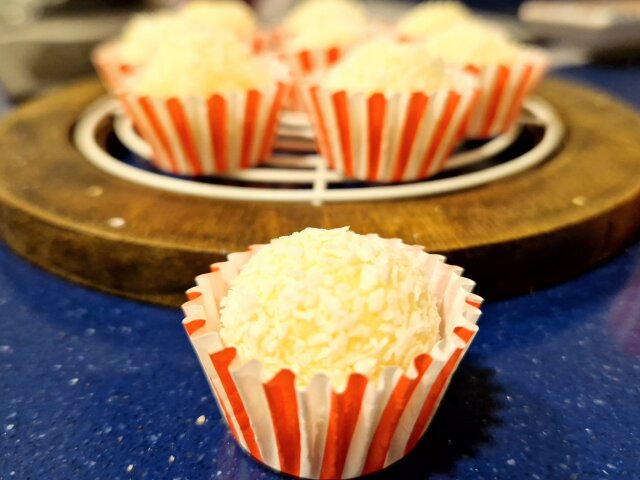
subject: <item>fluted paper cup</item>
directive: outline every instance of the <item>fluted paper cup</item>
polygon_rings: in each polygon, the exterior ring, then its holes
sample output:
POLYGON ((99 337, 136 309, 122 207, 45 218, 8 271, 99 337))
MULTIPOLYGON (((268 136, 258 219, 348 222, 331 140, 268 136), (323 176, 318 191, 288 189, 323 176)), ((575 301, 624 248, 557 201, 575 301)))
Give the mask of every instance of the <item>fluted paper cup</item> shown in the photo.
MULTIPOLYGON (((276 28, 271 31, 270 36, 272 44, 279 53, 280 57, 291 69, 293 82, 292 87, 284 101, 284 108, 296 111, 306 111, 306 106, 301 89, 301 84, 310 77, 325 71, 336 63, 355 45, 345 46, 334 45, 323 48, 298 48, 292 45, 293 36, 282 28, 276 28)), ((369 38, 378 31, 372 26, 369 32, 362 40, 369 38)))
POLYGON ((274 469, 294 476, 325 479, 345 479, 377 471, 395 462, 412 450, 427 428, 460 361, 476 333, 482 298, 470 293, 475 283, 461 276, 462 269, 445 264, 443 256, 429 255, 430 290, 438 300, 442 339, 429 351, 418 355, 407 372, 398 367, 388 367, 376 381, 361 374, 351 374, 341 391, 334 388, 331 376, 321 373, 313 377, 305 389, 296 385, 296 375, 286 368, 269 377, 259 360, 239 361, 235 348, 225 345, 220 336, 220 303, 229 289, 229 284, 244 265, 261 246, 254 246, 250 251, 228 255, 228 261, 212 265, 211 273, 197 277, 197 286, 188 291, 189 301, 182 306, 185 316, 183 323, 219 406, 221 412, 238 444, 256 459, 274 469))
POLYGON ((306 107, 301 89, 301 86, 308 77, 315 75, 328 69, 343 57, 345 53, 344 49, 336 47, 320 50, 301 50, 282 53, 281 57, 291 69, 293 82, 288 94, 284 99, 283 108, 295 111, 306 111, 306 107))
POLYGON ((111 41, 102 43, 95 47, 91 54, 91 61, 105 89, 111 92, 118 90, 122 85, 126 78, 134 72, 134 67, 122 61, 119 52, 119 47, 117 41, 111 41))
POLYGON ((260 54, 269 52, 271 48, 271 38, 269 32, 263 31, 259 31, 255 34, 254 34, 250 41, 252 51, 257 54, 260 54))
POLYGON ((477 96, 477 83, 473 75, 458 73, 455 88, 429 94, 418 92, 387 95, 381 93, 367 94, 359 92, 332 91, 316 84, 309 84, 303 89, 321 154, 332 168, 349 177, 371 182, 399 182, 423 179, 435 175, 443 169, 447 160, 460 141, 460 131, 467 123, 477 96))
POLYGON ((545 54, 538 50, 526 47, 520 59, 512 64, 500 64, 481 66, 467 65, 467 71, 477 75, 480 89, 480 94, 465 131, 466 138, 483 139, 492 137, 505 132, 513 126, 519 115, 525 99, 540 83, 548 68, 548 60, 545 54))
MULTIPOLYGON (((152 150, 152 164, 165 172, 189 176, 197 176, 223 174, 256 166, 268 159, 273 148, 282 101, 287 89, 288 76, 284 75, 283 64, 273 61, 273 69, 280 80, 263 89, 214 94, 208 97, 187 96, 183 97, 153 97, 136 94, 131 88, 123 89, 118 94, 120 100, 142 138, 146 140, 152 150)), ((129 88, 136 80, 130 79, 129 88)))

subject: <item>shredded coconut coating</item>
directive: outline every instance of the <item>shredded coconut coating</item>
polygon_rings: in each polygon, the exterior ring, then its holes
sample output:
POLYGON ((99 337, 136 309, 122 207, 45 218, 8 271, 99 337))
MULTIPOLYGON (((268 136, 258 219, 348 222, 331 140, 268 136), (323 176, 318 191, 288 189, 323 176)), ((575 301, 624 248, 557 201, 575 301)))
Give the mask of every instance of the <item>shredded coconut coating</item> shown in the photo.
POLYGON ((180 38, 184 33, 193 30, 192 22, 187 22, 173 11, 163 10, 154 13, 134 15, 126 24, 119 39, 120 53, 123 61, 132 65, 138 65, 146 63, 153 51, 160 45, 166 43, 168 39, 180 38))
POLYGON ((207 34, 230 33, 246 41, 253 35, 256 29, 256 20, 250 7, 238 0, 217 0, 215 1, 195 1, 188 3, 179 10, 162 10, 152 13, 134 15, 126 24, 119 39, 120 53, 123 61, 132 65, 142 65, 146 63, 154 51, 160 46, 177 41, 186 36, 191 36, 195 32, 203 35, 207 34))
POLYGON ((240 42, 231 34, 202 34, 194 31, 189 34, 158 46, 155 53, 134 82, 133 88, 138 94, 163 97, 172 96, 208 96, 214 93, 225 93, 255 89, 262 89, 276 82, 277 76, 268 61, 252 54, 248 46, 240 42))
POLYGON ((221 30, 230 32, 242 38, 249 38, 256 32, 257 26, 256 18, 253 10, 245 2, 238 0, 196 0, 186 3, 182 8, 182 13, 186 18, 202 24, 202 25, 215 30, 221 30))
POLYGON ((309 49, 310 50, 338 47, 344 48, 353 46, 365 39, 368 33, 368 25, 364 22, 354 22, 342 20, 333 22, 328 26, 321 23, 316 24, 305 29, 292 36, 287 43, 287 49, 294 51, 309 49))
POLYGON ((428 55, 424 46, 419 44, 401 43, 388 39, 367 42, 355 48, 330 70, 324 82, 324 86, 331 90, 344 90, 348 92, 383 93, 391 94, 395 93, 416 92, 432 93, 440 89, 452 88, 455 82, 455 78, 442 62, 436 60, 428 55))
POLYGON ((331 29, 333 23, 340 22, 346 22, 358 28, 367 23, 367 16, 366 11, 360 3, 352 0, 303 0, 298 3, 290 12, 283 21, 283 27, 288 33, 293 35, 302 34, 308 29, 315 29, 320 25, 326 29, 331 29))
POLYGON ((462 3, 455 1, 428 1, 423 2, 412 8, 400 18, 396 26, 397 29, 400 33, 410 37, 419 38, 423 38, 428 37, 438 32, 443 31, 455 23, 471 16, 471 11, 462 3))
POLYGON ((231 283, 230 290, 222 302, 220 334, 226 346, 235 346, 242 362, 257 358, 271 375, 284 368, 294 371, 298 387, 306 387, 314 375, 322 372, 331 376, 333 384, 340 390, 351 373, 362 373, 375 382, 385 367, 408 369, 418 355, 429 352, 440 338, 440 319, 436 302, 429 290, 425 266, 427 254, 398 240, 356 234, 344 228, 329 230, 309 228, 289 236, 278 238, 255 254, 231 283))
POLYGON ((437 57, 448 63, 483 65, 513 63, 521 56, 521 47, 509 40, 506 34, 496 26, 478 21, 467 21, 458 23, 449 29, 430 38, 425 44, 427 50, 429 54, 437 57))

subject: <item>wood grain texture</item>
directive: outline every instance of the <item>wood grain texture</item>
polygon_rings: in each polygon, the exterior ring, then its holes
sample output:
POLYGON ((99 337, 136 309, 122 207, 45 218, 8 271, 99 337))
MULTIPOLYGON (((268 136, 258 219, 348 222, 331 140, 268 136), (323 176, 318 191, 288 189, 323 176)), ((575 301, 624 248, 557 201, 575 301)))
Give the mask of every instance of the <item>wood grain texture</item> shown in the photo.
POLYGON ((184 290, 192 285, 194 276, 207 271, 208 265, 227 254, 309 226, 329 228, 349 225, 359 233, 373 232, 426 246, 428 251, 445 253, 451 262, 464 266, 469 277, 479 282, 477 292, 490 298, 518 294, 572 277, 610 256, 635 238, 640 228, 640 118, 634 111, 608 96, 588 88, 557 80, 546 81, 539 92, 556 107, 569 131, 563 146, 550 161, 519 175, 470 190, 433 197, 370 203, 343 203, 314 207, 308 204, 238 202, 195 198, 150 189, 109 176, 88 163, 72 145, 69 135, 79 115, 103 90, 93 79, 40 98, 15 111, 0 123, 0 234, 12 249, 40 266, 66 278, 99 289, 137 299, 169 305, 182 303, 184 290), (116 216, 125 220, 123 228, 113 228, 108 221, 116 216))

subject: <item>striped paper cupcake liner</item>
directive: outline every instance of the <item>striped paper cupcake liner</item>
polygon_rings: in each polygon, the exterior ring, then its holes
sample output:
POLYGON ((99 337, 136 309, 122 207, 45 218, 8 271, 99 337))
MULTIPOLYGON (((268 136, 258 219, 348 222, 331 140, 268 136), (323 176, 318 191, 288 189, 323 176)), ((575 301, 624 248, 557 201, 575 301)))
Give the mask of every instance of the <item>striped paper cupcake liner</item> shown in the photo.
POLYGON ((305 101, 310 114, 321 154, 331 167, 349 177, 371 182, 400 182, 424 179, 440 172, 461 138, 460 131, 467 123, 477 96, 477 82, 472 75, 458 74, 456 89, 443 90, 430 94, 419 92, 392 95, 355 93, 333 91, 311 84, 304 88, 305 101))
POLYGON ((271 49, 271 41, 270 36, 268 32, 259 31, 255 33, 250 42, 253 53, 259 54, 268 53, 271 49))
POLYGON ((207 98, 194 97, 176 98, 157 98, 126 93, 120 93, 119 98, 142 138, 149 144, 152 150, 151 163, 161 170, 178 175, 195 176, 222 174, 255 166, 268 159, 273 148, 281 104, 286 88, 281 82, 272 88, 261 91, 254 90, 224 94, 215 94, 207 98))
POLYGON ((479 82, 480 94, 473 112, 465 129, 465 137, 475 139, 483 139, 492 137, 505 132, 511 128, 517 120, 520 113, 525 99, 537 86, 544 76, 548 68, 548 59, 543 53, 537 50, 527 48, 524 53, 522 59, 512 65, 491 65, 479 67, 471 65, 467 67, 467 71, 476 74, 479 82))
POLYGON ((336 47, 323 50, 303 50, 292 52, 282 53, 281 57, 291 70, 293 83, 283 103, 285 109, 296 111, 306 111, 306 105, 304 101, 304 96, 301 87, 306 78, 324 71, 328 69, 332 66, 344 56, 346 50, 336 47))
POLYGON ((305 389, 297 388, 295 373, 285 369, 269 377, 258 360, 242 363, 237 357, 235 348, 224 345, 219 334, 220 302, 240 269, 261 246, 254 246, 250 251, 228 255, 228 261, 212 265, 212 272, 196 278, 197 286, 188 291, 189 301, 182 306, 185 316, 183 323, 225 420, 238 444, 257 460, 276 470, 299 477, 329 479, 350 478, 380 470, 400 459, 413 449, 426 430, 460 361, 478 330, 476 323, 480 315, 481 298, 471 293, 475 283, 463 277, 461 268, 445 264, 442 256, 430 255, 430 290, 439 299, 442 339, 430 351, 416 357, 412 366, 406 371, 396 367, 386 368, 376 382, 361 374, 352 374, 340 392, 333 388, 331 378, 325 374, 316 374, 305 389))
POLYGON ((271 86, 260 90, 237 91, 225 93, 215 93, 208 97, 189 96, 181 97, 154 97, 135 94, 133 88, 137 79, 132 75, 117 94, 126 113, 132 120, 141 137, 148 143, 152 151, 151 163, 160 170, 174 174, 189 176, 198 176, 223 174, 256 166, 269 158, 274 146, 282 100, 287 91, 289 80, 288 70, 282 63, 266 55, 264 60, 276 79, 271 86))
POLYGON ((107 91, 114 92, 121 88, 126 80, 126 78, 134 72, 134 67, 119 60, 118 49, 117 42, 113 41, 100 44, 91 52, 91 60, 101 82, 107 91))

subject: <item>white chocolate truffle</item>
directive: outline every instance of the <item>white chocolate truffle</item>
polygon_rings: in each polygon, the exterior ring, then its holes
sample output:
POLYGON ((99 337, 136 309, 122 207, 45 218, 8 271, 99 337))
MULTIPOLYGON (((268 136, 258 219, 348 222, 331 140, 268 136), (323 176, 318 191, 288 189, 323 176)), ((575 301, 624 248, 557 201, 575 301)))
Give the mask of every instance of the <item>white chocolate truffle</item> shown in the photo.
POLYGON ((152 13, 135 15, 125 26, 118 42, 120 56, 123 62, 136 66, 143 65, 148 61, 158 47, 170 42, 180 41, 182 37, 189 37, 196 33, 201 35, 223 33, 230 33, 246 41, 254 34, 256 27, 256 21, 251 8, 238 0, 218 0, 216 1, 197 1, 189 3, 179 10, 163 10, 152 13))
POLYGON ((225 93, 255 89, 262 89, 274 83, 281 72, 273 72, 272 66, 266 59, 253 55, 246 44, 240 43, 233 35, 220 33, 215 35, 193 34, 179 38, 174 41, 160 45, 146 66, 142 68, 139 76, 131 82, 137 94, 163 97, 172 96, 208 96, 214 93, 225 93))
POLYGON ((388 39, 371 41, 358 46, 335 65, 324 80, 323 86, 331 90, 344 90, 348 92, 383 93, 389 94, 418 92, 431 93, 440 89, 453 87, 455 79, 445 67, 443 63, 428 56, 423 45, 397 42, 388 39))
POLYGON ((241 38, 249 38, 256 32, 257 24, 254 12, 250 6, 239 0, 197 0, 186 3, 182 8, 181 15, 208 28, 230 32, 241 38))
POLYGON ((350 47, 362 41, 368 35, 368 28, 366 24, 356 22, 352 23, 341 20, 332 23, 330 27, 320 24, 308 28, 292 36, 287 43, 287 49, 292 51, 305 50, 315 50, 335 47, 339 47, 343 48, 350 47))
POLYGON ((329 230, 308 228, 301 232, 276 239, 253 255, 230 285, 230 290, 222 302, 220 334, 225 345, 235 347, 242 362, 257 358, 271 375, 288 368, 297 375, 297 385, 304 388, 317 373, 328 373, 339 390, 351 373, 362 373, 375 381, 385 367, 396 366, 407 370, 417 356, 429 352, 440 339, 441 320, 435 299, 428 288, 429 281, 425 267, 428 255, 419 248, 407 245, 398 240, 356 234, 345 228, 329 230))
POLYGON ((132 17, 125 26, 118 42, 120 55, 123 62, 136 66, 146 63, 154 50, 160 45, 166 43, 168 39, 180 38, 185 33, 193 30, 192 22, 187 22, 173 11, 164 10, 147 14, 139 14, 132 17))
POLYGON ((451 28, 432 37, 425 43, 425 47, 430 54, 446 62, 458 64, 471 64, 481 66, 490 64, 511 63, 519 58, 521 49, 517 44, 509 40, 504 32, 489 24, 476 21, 464 21, 456 24, 451 28))
POLYGON ((443 31, 455 23, 471 16, 470 10, 460 2, 454 1, 427 1, 419 4, 411 9, 404 15, 399 20, 396 26, 398 32, 404 35, 415 38, 426 38, 438 32, 443 31))
POLYGON ((297 4, 283 21, 283 26, 286 32, 291 35, 302 34, 308 29, 316 29, 320 25, 326 29, 331 29, 334 22, 346 22, 359 29, 367 23, 367 16, 364 7, 359 3, 353 0, 303 0, 297 4))

